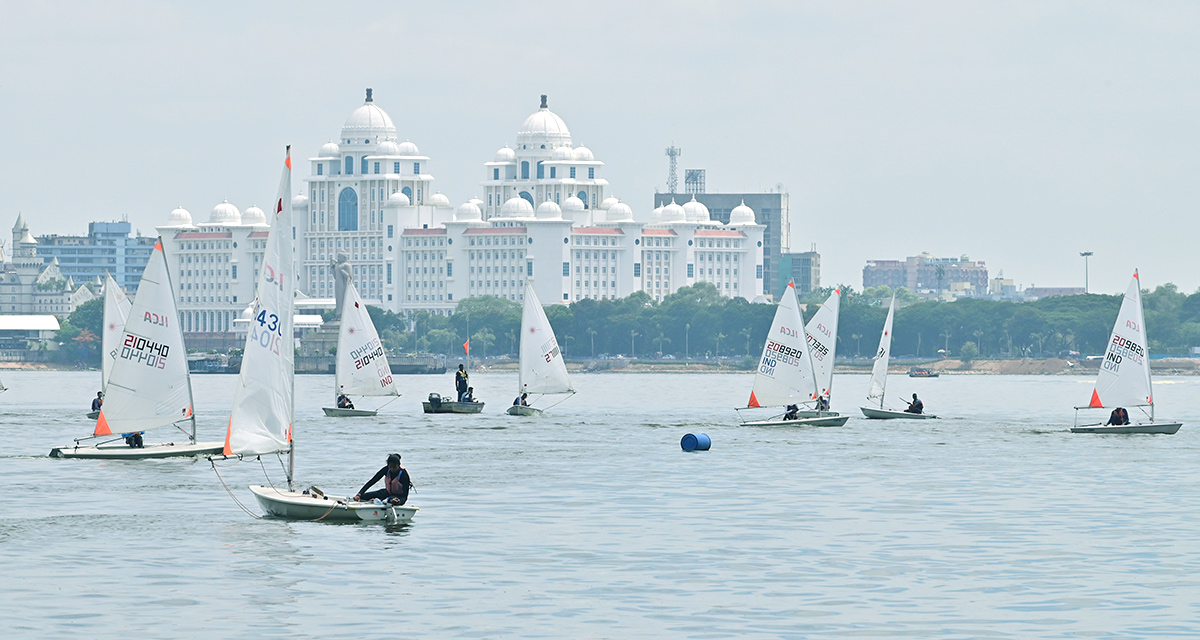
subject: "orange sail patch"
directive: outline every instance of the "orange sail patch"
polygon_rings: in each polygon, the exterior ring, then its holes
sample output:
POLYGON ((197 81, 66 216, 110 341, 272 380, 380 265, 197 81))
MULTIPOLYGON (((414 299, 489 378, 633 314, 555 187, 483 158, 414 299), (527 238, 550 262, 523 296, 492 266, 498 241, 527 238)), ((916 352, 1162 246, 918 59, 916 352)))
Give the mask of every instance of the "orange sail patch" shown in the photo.
POLYGON ((761 405, 759 404, 753 391, 752 390, 749 401, 747 407, 760 407, 761 405))
POLYGON ((230 446, 230 442, 232 421, 232 417, 231 416, 229 427, 227 430, 227 433, 224 444, 224 449, 223 454, 227 456, 232 456, 233 454, 230 446))
POLYGON ((94 436, 111 435, 112 433, 107 423, 103 410, 101 410, 94 432, 94 436))
POLYGON ((1104 406, 1098 397, 1098 393, 1094 390, 1089 406, 1095 408, 1103 407, 1104 406))

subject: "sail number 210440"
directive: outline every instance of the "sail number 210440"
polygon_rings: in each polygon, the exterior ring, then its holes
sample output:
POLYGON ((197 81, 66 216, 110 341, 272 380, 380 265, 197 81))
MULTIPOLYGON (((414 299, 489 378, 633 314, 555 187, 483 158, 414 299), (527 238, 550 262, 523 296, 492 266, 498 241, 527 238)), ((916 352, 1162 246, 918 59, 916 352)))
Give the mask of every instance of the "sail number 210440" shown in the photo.
POLYGON ((252 325, 251 338, 253 342, 275 354, 279 354, 280 345, 282 341, 282 327, 277 314, 270 314, 264 309, 259 312, 255 319, 256 326, 252 325))

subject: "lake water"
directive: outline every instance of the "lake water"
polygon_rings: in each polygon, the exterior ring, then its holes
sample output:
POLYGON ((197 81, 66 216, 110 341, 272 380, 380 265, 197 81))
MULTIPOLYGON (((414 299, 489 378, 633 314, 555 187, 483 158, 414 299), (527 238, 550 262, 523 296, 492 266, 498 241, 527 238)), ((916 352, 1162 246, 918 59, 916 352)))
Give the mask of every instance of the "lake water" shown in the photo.
MULTIPOLYGON (((206 460, 119 462, 49 459, 48 451, 92 430, 84 417, 99 373, 8 372, 0 376, 10 389, 0 396, 0 479, 8 492, 0 506, 0 635, 7 638, 521 637, 526 638, 1128 638, 1200 636, 1200 378, 1166 378, 1154 381, 1160 416, 1185 421, 1175 436, 1099 436, 1066 434, 1075 406, 1090 398, 1091 378, 1055 376, 946 376, 936 379, 890 378, 891 397, 919 393, 936 422, 865 421, 856 408, 867 387, 866 375, 837 375, 833 408, 856 416, 843 428, 746 428, 731 407, 746 403, 751 374, 576 374, 572 380, 580 393, 541 419, 515 419, 502 414, 516 392, 516 373, 474 373, 471 380, 487 406, 480 416, 424 416, 418 403, 431 391, 452 392, 452 376, 399 376, 404 397, 368 419, 326 419, 318 408, 331 397, 332 376, 297 377, 297 484, 350 495, 397 450, 418 487, 408 503, 422 508, 411 525, 354 525, 256 520, 239 509, 206 460), (678 443, 687 432, 707 433, 711 451, 684 453, 678 443)), ((235 377, 193 377, 201 441, 223 439, 235 377)), ((247 461, 220 471, 238 499, 260 512, 245 485, 264 481, 259 463, 247 461)), ((265 464, 272 482, 284 481, 274 457, 265 464)))

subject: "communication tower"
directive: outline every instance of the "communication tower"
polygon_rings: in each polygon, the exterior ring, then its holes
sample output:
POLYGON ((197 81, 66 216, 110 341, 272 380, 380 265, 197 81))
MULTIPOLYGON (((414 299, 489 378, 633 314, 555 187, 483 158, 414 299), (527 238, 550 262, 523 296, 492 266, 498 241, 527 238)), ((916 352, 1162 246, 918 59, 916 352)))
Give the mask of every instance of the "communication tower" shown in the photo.
POLYGON ((669 158, 669 171, 667 183, 668 193, 677 193, 677 158, 682 154, 681 150, 672 144, 666 150, 666 154, 669 158))

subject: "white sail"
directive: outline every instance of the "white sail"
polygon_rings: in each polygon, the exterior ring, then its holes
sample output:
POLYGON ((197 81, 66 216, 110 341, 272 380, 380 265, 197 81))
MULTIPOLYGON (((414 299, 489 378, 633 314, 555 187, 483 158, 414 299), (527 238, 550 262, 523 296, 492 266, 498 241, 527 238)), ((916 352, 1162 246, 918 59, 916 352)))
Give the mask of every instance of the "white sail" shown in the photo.
POLYGON ((805 328, 818 392, 828 398, 831 393, 837 338, 837 331, 840 307, 840 291, 836 289, 808 322, 805 328))
POLYGON ((339 394, 362 396, 395 396, 399 394, 395 386, 387 359, 376 329, 365 305, 352 281, 345 287, 336 362, 336 385, 339 394))
POLYGON ((800 313, 793 283, 789 283, 780 301, 760 359, 748 406, 753 407, 780 405, 812 401, 816 398, 816 385, 812 368, 812 361, 808 353, 803 320, 800 313))
POLYGON ((894 295, 891 300, 881 336, 878 349, 874 358, 869 390, 867 396, 868 401, 878 401, 882 407, 886 385, 891 343, 895 303, 894 295))
POLYGON ((105 295, 102 337, 102 388, 107 387, 110 374, 124 336, 124 327, 131 306, 131 302, 126 294, 117 284, 110 274, 106 273, 104 288, 105 295))
POLYGON ((255 455, 287 450, 291 446, 294 405, 293 369, 294 351, 293 318, 295 275, 292 263, 291 164, 290 147, 273 212, 265 251, 259 272, 256 293, 224 449, 225 455, 255 455))
POLYGON ((520 388, 522 392, 541 394, 550 394, 573 393, 563 358, 551 326, 535 293, 531 282, 527 281, 524 296, 520 348, 520 388))
POLYGON ((1125 295, 1101 366, 1097 382, 1090 403, 1091 407, 1144 406, 1153 405, 1147 344, 1141 299, 1139 278, 1136 271, 1125 295))
POLYGON ((140 281, 138 293, 122 329, 122 336, 106 388, 105 399, 95 430, 95 435, 141 431, 170 425, 186 419, 194 420, 192 394, 182 333, 161 240, 158 240, 153 250, 140 281))

